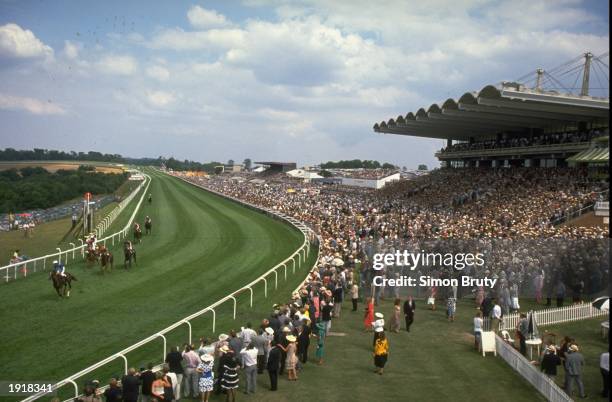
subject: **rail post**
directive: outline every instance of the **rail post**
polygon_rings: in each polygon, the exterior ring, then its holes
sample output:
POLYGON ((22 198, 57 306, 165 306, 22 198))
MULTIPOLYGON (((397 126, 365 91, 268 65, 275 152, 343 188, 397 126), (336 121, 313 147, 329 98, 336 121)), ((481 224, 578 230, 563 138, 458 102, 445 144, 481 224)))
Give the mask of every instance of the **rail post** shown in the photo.
POLYGON ((237 307, 237 301, 235 297, 233 296, 229 296, 233 301, 233 317, 234 321, 236 319, 237 307))
POLYGON ((187 325, 188 327, 189 332, 188 333, 188 343, 191 344, 192 342, 192 327, 191 323, 187 320, 183 320, 183 323, 187 325))
POLYGON ((245 287, 250 291, 250 307, 253 307, 253 291, 251 287, 249 286, 245 287))
POLYGON ((210 312, 211 310, 213 314, 213 325, 212 332, 215 333, 216 323, 216 313, 214 309, 212 308, 210 308, 210 312))
POLYGON ((166 337, 162 334, 161 333, 157 333, 157 336, 162 338, 163 340, 163 350, 162 361, 164 361, 167 354, 167 341, 166 337))
MULTIPOLYGON (((128 373, 128 361, 124 354, 118 353, 117 356, 122 358, 124 362, 124 374, 127 375, 128 373)), ((164 358, 165 360, 165 355, 164 358)))
POLYGON ((71 383, 73 385, 75 394, 75 398, 78 398, 79 395, 78 386, 73 380, 67 380, 67 382, 71 383))
POLYGON ((62 252, 60 248, 59 247, 55 249, 58 250, 59 255, 58 258, 58 262, 61 263, 61 256, 62 252))
POLYGON ((275 275, 275 290, 277 289, 278 281, 278 274, 276 268, 273 272, 275 275))
POLYGON ((72 257, 74 261, 75 258, 75 243, 71 242, 69 243, 72 249, 72 257))
POLYGON ((286 282, 287 279, 287 268, 286 264, 288 263, 284 262, 283 261, 282 265, 284 269, 284 278, 286 282))

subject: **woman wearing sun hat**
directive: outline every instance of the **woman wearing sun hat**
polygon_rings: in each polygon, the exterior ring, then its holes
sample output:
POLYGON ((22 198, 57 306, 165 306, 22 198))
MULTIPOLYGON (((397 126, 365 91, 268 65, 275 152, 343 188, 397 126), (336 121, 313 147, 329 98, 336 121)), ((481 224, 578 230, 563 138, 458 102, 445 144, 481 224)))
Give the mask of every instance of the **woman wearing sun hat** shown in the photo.
POLYGON ((222 374, 220 383, 223 390, 226 391, 226 402, 234 402, 236 398, 236 389, 238 388, 239 378, 238 373, 239 365, 235 358, 233 351, 228 346, 224 346, 219 350, 224 354, 221 358, 220 365, 222 364, 222 374))
POLYGON ((286 367, 289 382, 290 381, 297 381, 297 375, 296 366, 297 362, 296 347, 296 342, 297 338, 293 335, 288 335, 286 338, 289 343, 288 344, 286 350, 286 354, 287 354, 285 367, 286 367))
POLYGON ((213 389, 214 385, 214 376, 213 372, 214 360, 213 356, 210 354, 205 354, 200 357, 201 361, 196 370, 200 375, 198 384, 202 402, 208 402, 210 394, 213 389))
POLYGON ((326 332, 326 327, 322 322, 318 322, 315 326, 317 339, 317 347, 315 355, 318 360, 318 365, 323 364, 324 348, 326 332))

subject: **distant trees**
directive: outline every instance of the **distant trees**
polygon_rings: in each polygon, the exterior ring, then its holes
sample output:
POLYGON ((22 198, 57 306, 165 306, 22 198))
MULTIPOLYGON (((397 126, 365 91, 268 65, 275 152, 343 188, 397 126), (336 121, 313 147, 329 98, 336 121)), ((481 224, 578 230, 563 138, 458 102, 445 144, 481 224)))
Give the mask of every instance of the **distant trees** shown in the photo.
POLYGON ((111 162, 122 163, 123 159, 120 154, 103 154, 99 152, 90 151, 86 153, 82 152, 77 153, 73 151, 68 152, 55 150, 51 150, 36 148, 32 150, 16 150, 12 148, 7 148, 3 150, 0 149, 0 161, 22 161, 26 160, 55 161, 87 160, 90 161, 111 162))
POLYGON ((229 159, 227 163, 227 165, 232 166, 234 165, 234 161, 233 159, 229 159))
POLYGON ((367 169, 376 169, 381 168, 390 169, 394 169, 397 167, 390 163, 385 163, 381 164, 380 162, 372 160, 363 160, 355 159, 353 160, 342 160, 335 162, 331 161, 321 164, 321 169, 332 169, 336 168, 343 169, 356 169, 360 168, 367 169))
POLYGON ((243 163, 246 170, 251 170, 252 166, 252 160, 249 158, 245 158, 247 159, 244 159, 243 163))
POLYGON ((428 169, 427 165, 423 164, 419 164, 417 170, 420 170, 427 171, 428 169))
POLYGON ((94 194, 105 194, 112 193, 127 180, 129 174, 109 174, 92 172, 90 167, 81 166, 78 170, 59 170, 55 173, 51 173, 41 167, 25 167, 21 169, 11 169, 0 172, 0 213, 15 212, 32 209, 42 209, 51 207, 81 196, 86 192, 94 194))

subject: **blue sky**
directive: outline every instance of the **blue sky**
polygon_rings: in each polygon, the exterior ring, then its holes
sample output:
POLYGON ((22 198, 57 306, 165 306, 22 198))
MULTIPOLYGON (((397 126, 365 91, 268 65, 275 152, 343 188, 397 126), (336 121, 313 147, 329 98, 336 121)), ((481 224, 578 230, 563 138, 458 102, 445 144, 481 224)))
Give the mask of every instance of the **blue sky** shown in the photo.
POLYGON ((295 160, 301 165, 340 159, 375 159, 413 168, 419 164, 438 165, 433 155, 442 141, 376 134, 371 129, 374 122, 394 117, 493 83, 514 79, 538 67, 553 67, 588 50, 600 55, 609 48, 608 1, 544 0, 492 1, 479 0, 385 1, 346 0, 144 1, 0 1, 0 147, 30 148, 39 147, 81 151, 95 150, 133 156, 171 156, 202 161, 237 159, 295 160))

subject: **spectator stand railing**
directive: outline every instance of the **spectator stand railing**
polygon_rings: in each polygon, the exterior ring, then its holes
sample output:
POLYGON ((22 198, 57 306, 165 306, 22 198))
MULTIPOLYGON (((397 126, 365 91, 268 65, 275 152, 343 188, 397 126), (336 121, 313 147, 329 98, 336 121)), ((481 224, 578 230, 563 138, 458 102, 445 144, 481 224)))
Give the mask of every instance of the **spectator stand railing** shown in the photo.
MULTIPOLYGON (((71 258, 73 262, 79 253, 83 259, 86 247, 82 239, 78 239, 80 243, 77 247, 74 243, 70 243, 73 247, 69 249, 63 250, 56 248, 57 252, 19 262, 13 263, 0 267, 1 276, 5 279, 5 282, 18 279, 20 276, 27 277, 29 266, 34 273, 40 268, 44 271, 47 269, 48 261, 56 259, 61 262, 68 262, 71 258)), ((114 245, 116 241, 120 241, 127 236, 132 223, 143 201, 151 180, 148 175, 144 175, 145 179, 132 193, 129 201, 123 204, 122 211, 126 207, 136 194, 144 188, 144 190, 134 211, 124 228, 117 232, 98 240, 105 245, 110 242, 114 245)), ((105 228, 107 229, 111 224, 106 224, 105 228)), ((116 218, 119 213, 114 217, 116 218)))
POLYGON ((541 373, 539 369, 532 364, 511 345, 505 341, 498 335, 495 335, 495 339, 497 355, 501 358, 544 396, 548 401, 555 402, 571 402, 572 398, 565 393, 554 381, 547 376, 541 373))
MULTIPOLYGON (((291 263, 293 273, 307 261, 311 248, 311 229, 294 218, 273 210, 259 207, 249 203, 206 188, 190 181, 180 178, 186 182, 222 197, 267 214, 275 218, 288 223, 304 234, 304 240, 300 247, 286 259, 279 263, 251 282, 214 303, 188 316, 136 343, 60 381, 52 386, 50 390, 54 391, 66 385, 73 385, 75 398, 79 396, 79 387, 76 381, 83 376, 120 358, 124 364, 124 373, 127 374, 129 365, 126 354, 160 338, 163 342, 163 350, 160 357, 163 362, 167 353, 167 345, 166 334, 179 327, 186 326, 188 330, 188 342, 192 343, 193 334, 191 321, 207 313, 212 314, 212 332, 216 333, 216 311, 217 307, 229 301, 233 302, 233 319, 236 319, 237 305, 236 295, 249 291, 250 295, 249 307, 253 307, 253 287, 261 282, 264 282, 264 297, 267 298, 268 281, 270 276, 274 274, 275 288, 278 284, 278 270, 282 267, 286 279, 288 267, 291 263)), ((26 398, 21 402, 30 402, 46 396, 48 393, 40 392, 26 398)))
MULTIPOLYGON (((573 209, 566 211, 566 214, 552 221, 551 224, 554 226, 567 222, 580 216, 590 211, 594 211, 596 206, 600 201, 591 203, 581 208, 577 209, 573 209)), ((597 195, 604 198, 609 198, 609 189, 600 192, 596 192, 597 195)))

